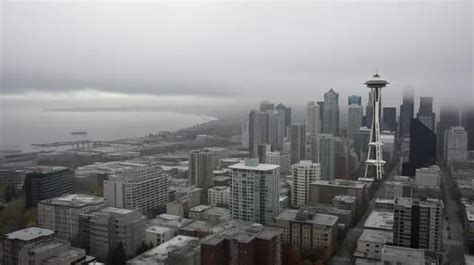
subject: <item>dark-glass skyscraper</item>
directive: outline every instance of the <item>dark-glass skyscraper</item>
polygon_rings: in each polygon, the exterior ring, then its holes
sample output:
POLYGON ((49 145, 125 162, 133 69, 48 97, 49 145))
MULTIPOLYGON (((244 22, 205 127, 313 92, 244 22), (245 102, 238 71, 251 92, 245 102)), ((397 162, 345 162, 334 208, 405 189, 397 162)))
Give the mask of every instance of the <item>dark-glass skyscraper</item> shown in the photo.
POLYGON ((262 101, 260 104, 260 110, 261 112, 272 111, 274 110, 274 104, 270 102, 266 101, 262 101))
POLYGON ((369 128, 371 128, 372 124, 373 115, 373 111, 372 100, 373 102, 372 96, 372 92, 369 92, 368 100, 366 108, 365 122, 364 125, 369 128))
POLYGON ((249 115, 249 122, 248 126, 249 138, 249 153, 251 157, 256 157, 258 144, 270 143, 270 112, 259 112, 255 110, 252 110, 249 115))
POLYGON ((399 137, 403 137, 410 134, 410 126, 411 120, 414 116, 414 95, 413 91, 409 90, 406 90, 403 95, 403 101, 401 106, 400 107, 399 131, 399 137))
POLYGON ((328 92, 324 94, 323 117, 322 124, 323 124, 322 128, 322 132, 328 134, 332 134, 335 136, 337 136, 339 132, 339 103, 338 99, 340 95, 331 88, 328 92))
POLYGON ((433 98, 431 97, 420 97, 420 103, 419 110, 417 116, 418 120, 428 127, 430 130, 435 131, 435 114, 433 111, 433 98))
POLYGON ((362 101, 362 97, 361 96, 353 95, 348 97, 348 105, 355 104, 360 106, 362 101))
POLYGON ((415 118, 411 120, 410 129, 410 146, 409 161, 412 166, 417 169, 423 167, 427 167, 436 164, 437 139, 437 135, 421 121, 415 118))
POLYGON ((392 131, 396 131, 397 126, 396 115, 396 108, 394 107, 386 107, 384 108, 383 109, 383 118, 382 129, 385 130, 392 131))

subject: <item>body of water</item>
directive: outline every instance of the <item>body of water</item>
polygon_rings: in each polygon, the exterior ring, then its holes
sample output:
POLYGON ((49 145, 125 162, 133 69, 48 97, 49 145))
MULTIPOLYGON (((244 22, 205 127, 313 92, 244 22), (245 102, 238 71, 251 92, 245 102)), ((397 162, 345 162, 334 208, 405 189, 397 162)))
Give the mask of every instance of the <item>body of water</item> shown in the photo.
POLYGON ((18 110, 14 109, 6 110, 4 108, 0 114, 0 148, 18 147, 24 151, 31 151, 31 143, 41 143, 72 140, 76 139, 70 132, 84 131, 87 132, 87 139, 94 140, 110 140, 139 137, 144 136, 151 133, 155 134, 164 130, 176 130, 207 122, 216 118, 201 115, 185 114, 174 112, 132 111, 44 111, 40 109, 30 109, 18 110))

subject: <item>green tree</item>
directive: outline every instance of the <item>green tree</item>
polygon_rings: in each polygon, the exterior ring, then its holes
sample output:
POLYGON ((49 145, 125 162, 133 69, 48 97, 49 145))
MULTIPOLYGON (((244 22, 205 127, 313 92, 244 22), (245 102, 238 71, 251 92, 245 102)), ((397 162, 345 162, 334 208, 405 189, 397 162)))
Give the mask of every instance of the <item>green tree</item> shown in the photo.
POLYGON ((118 245, 114 248, 110 252, 107 258, 107 264, 112 265, 126 265, 126 261, 127 259, 124 247, 122 242, 120 241, 118 245))

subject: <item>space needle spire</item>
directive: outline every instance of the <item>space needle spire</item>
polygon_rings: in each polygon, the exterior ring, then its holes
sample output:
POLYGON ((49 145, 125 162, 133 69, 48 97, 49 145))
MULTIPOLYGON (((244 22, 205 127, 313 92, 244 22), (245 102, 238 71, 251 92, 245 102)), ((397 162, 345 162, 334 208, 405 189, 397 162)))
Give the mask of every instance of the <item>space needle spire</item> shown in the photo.
POLYGON ((376 74, 369 80, 364 83, 371 90, 372 96, 373 117, 371 126, 370 139, 368 146, 368 153, 366 162, 365 177, 372 177, 375 179, 381 179, 383 172, 383 166, 385 165, 385 161, 383 159, 383 149, 382 151, 383 143, 381 142, 380 129, 380 108, 381 94, 382 88, 389 84, 387 81, 381 79, 379 75, 376 70, 376 74), (375 168, 375 175, 372 175, 374 171, 369 171, 369 168, 375 168))

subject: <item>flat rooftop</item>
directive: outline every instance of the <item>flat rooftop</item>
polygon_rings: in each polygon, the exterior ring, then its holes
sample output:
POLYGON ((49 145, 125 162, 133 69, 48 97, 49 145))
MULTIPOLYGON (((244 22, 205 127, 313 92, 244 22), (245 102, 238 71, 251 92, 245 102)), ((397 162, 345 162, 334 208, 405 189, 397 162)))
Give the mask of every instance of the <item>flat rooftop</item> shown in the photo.
POLYGON ((230 169, 248 170, 257 171, 271 171, 275 170, 279 168, 279 165, 267 164, 257 163, 259 164, 253 165, 245 164, 245 162, 240 162, 240 163, 233 165, 229 166, 230 169))
POLYGON ((306 210, 302 209, 298 210, 289 209, 285 209, 278 215, 274 218, 277 220, 295 221, 296 220, 301 222, 310 223, 318 225, 333 226, 337 223, 338 219, 338 217, 333 215, 318 213, 314 212, 314 214, 308 215, 309 219, 305 220, 297 220, 297 216, 299 212, 304 211, 306 210))
POLYGON ((155 225, 157 226, 151 226, 146 229, 146 232, 151 233, 161 234, 166 232, 171 231, 171 229, 163 226, 155 225))
POLYGON ((211 208, 211 206, 209 205, 200 205, 196 206, 190 209, 189 211, 198 212, 202 212, 206 210, 211 208))
POLYGON ((142 254, 139 255, 132 259, 126 262, 128 263, 126 264, 141 265, 164 264, 168 257, 168 253, 176 250, 186 248, 190 250, 188 252, 200 247, 199 243, 199 239, 194 237, 184 236, 179 235, 142 254))
POLYGON ((410 259, 417 260, 424 259, 425 257, 425 253, 424 249, 418 249, 402 247, 392 246, 386 245, 382 250, 382 255, 393 256, 398 256, 408 258, 412 258, 410 259))
POLYGON ((230 187, 228 186, 215 186, 215 187, 208 189, 211 190, 220 191, 224 191, 229 190, 230 192, 230 187))
POLYGON ((68 194, 70 195, 65 195, 60 197, 49 199, 48 199, 41 201, 41 203, 59 206, 82 207, 89 205, 93 205, 105 203, 105 199, 103 197, 99 197, 85 194, 68 194))
POLYGON ((413 205, 418 205, 428 207, 444 207, 443 203, 441 200, 432 198, 421 199, 415 198, 416 199, 410 198, 405 197, 395 198, 395 205, 401 205, 405 207, 410 207, 413 205))
POLYGON ((27 228, 10 233, 5 235, 6 238, 12 240, 16 240, 29 241, 40 237, 53 235, 55 232, 51 230, 35 227, 29 227, 31 228, 27 228))
POLYGON ((363 227, 368 228, 382 230, 393 231, 394 216, 393 212, 389 212, 373 210, 369 215, 366 220, 363 227))
POLYGON ((105 212, 121 214, 128 214, 134 212, 134 210, 125 209, 121 208, 109 207, 105 207, 107 208, 100 209, 100 211, 105 212))
POLYGON ((393 233, 392 231, 384 230, 364 229, 360 237, 359 236, 359 241, 384 244, 389 244, 393 243, 393 233))
POLYGON ((312 182, 311 185, 329 186, 340 187, 347 187, 360 189, 365 188, 367 184, 362 182, 349 180, 341 179, 336 179, 334 180, 317 180, 312 182))

